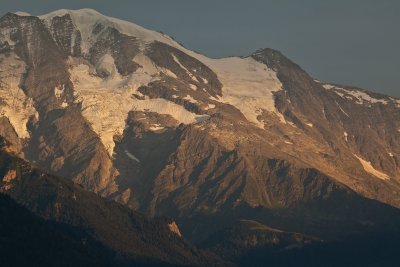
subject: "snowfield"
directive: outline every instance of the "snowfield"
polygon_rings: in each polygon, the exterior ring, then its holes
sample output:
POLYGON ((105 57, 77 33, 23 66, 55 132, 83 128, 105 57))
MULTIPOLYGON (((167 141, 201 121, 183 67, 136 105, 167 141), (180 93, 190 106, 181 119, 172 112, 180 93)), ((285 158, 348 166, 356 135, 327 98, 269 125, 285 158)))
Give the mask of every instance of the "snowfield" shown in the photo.
POLYGON ((388 175, 382 172, 377 170, 373 167, 371 162, 365 160, 358 156, 359 155, 354 154, 355 157, 359 160, 363 167, 365 171, 380 179, 385 180, 389 180, 390 178, 388 175))
POLYGON ((385 99, 377 99, 372 97, 368 94, 365 92, 358 90, 353 89, 351 90, 342 88, 335 85, 329 84, 324 84, 322 85, 325 89, 334 91, 334 92, 340 96, 345 99, 351 100, 355 100, 356 103, 361 105, 364 104, 376 104, 374 103, 388 104, 389 101, 385 99))
POLYGON ((107 79, 103 79, 92 74, 89 65, 81 64, 76 65, 72 64, 70 71, 72 81, 74 85, 75 103, 82 103, 82 114, 91 124, 94 130, 100 137, 110 156, 113 156, 114 145, 114 136, 122 135, 125 128, 126 121, 129 111, 146 111, 169 115, 180 123, 188 124, 195 123, 204 120, 204 115, 198 115, 187 110, 183 107, 165 99, 148 99, 140 100, 134 97, 133 94, 141 94, 137 90, 140 86, 145 85, 157 78, 148 74, 144 69, 139 69, 133 76, 122 77, 115 70, 115 75, 107 79))

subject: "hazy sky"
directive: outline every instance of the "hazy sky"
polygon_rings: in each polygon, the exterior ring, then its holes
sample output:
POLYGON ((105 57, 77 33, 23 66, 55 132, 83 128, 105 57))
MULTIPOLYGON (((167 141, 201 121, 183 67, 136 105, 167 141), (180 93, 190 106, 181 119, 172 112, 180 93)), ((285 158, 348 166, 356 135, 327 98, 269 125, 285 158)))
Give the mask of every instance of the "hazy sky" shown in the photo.
POLYGON ((354 85, 378 92, 400 97, 400 0, 394 0, 274 0, 147 0, 143 1, 123 0, 0 0, 0 13, 4 14, 8 11, 25 11, 37 16, 56 9, 65 8, 74 9, 87 7, 95 9, 104 14, 134 22, 148 28, 164 32, 172 36, 187 47, 211 57, 221 57, 233 55, 248 55, 260 48, 270 47, 281 51, 287 56, 300 65, 314 77, 323 81, 354 85))

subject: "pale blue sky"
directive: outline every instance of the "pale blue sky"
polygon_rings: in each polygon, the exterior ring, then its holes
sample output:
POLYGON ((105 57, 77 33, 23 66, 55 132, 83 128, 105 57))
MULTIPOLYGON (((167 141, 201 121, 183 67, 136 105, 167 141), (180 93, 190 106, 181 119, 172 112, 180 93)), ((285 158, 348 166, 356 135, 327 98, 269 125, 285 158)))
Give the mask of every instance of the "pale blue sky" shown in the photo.
POLYGON ((333 1, 315 0, 163 0, 148 0, 142 1, 124 0, 0 0, 0 13, 4 14, 8 11, 25 11, 37 16, 61 8, 75 9, 80 8, 93 8, 104 14, 131 21, 148 28, 164 32, 172 36, 187 47, 212 57, 221 57, 233 55, 248 55, 260 48, 270 47, 279 50, 300 65, 314 77, 323 81, 359 86, 374 91, 400 97, 400 0, 337 0, 333 1))

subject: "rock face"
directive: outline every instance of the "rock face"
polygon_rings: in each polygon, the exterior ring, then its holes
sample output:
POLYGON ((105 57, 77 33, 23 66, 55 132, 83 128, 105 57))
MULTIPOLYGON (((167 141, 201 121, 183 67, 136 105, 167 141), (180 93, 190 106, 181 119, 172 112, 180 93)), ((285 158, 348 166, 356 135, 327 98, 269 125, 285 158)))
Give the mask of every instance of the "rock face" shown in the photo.
POLYGON ((92 10, 61 10, 40 17, 24 16, 9 13, 0 19, 0 86, 0 134, 8 139, 26 160, 33 162, 48 173, 69 178, 89 190, 151 215, 167 215, 175 218, 184 236, 199 241, 240 219, 255 219, 261 223, 287 231, 315 235, 321 239, 368 231, 377 226, 395 230, 397 226, 388 219, 388 213, 397 218, 396 208, 400 207, 399 161, 400 149, 400 100, 347 86, 322 83, 312 78, 297 65, 275 50, 263 49, 247 57, 211 59, 187 49, 166 35, 145 29, 137 25, 104 16, 92 10), (16 69, 17 78, 9 74, 16 69), (20 92, 17 98, 12 92, 20 92))

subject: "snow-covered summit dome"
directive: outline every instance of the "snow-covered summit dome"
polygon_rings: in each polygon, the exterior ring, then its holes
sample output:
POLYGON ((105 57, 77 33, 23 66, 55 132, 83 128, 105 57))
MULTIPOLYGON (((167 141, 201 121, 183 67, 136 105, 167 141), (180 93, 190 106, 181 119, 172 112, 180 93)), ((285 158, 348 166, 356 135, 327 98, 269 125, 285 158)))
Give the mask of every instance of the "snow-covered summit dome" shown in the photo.
POLYGON ((148 42, 158 41, 176 47, 180 45, 170 37, 166 35, 156 31, 149 30, 138 25, 130 22, 106 16, 92 9, 81 9, 77 10, 61 9, 38 17, 42 19, 49 25, 54 17, 61 17, 68 14, 71 18, 74 25, 80 31, 82 39, 82 48, 83 52, 87 52, 87 48, 91 47, 87 43, 91 44, 95 38, 92 33, 95 26, 99 24, 116 29, 120 32, 127 35, 135 37, 140 41, 145 43, 148 42))

